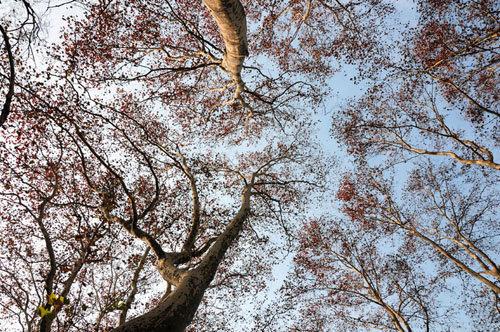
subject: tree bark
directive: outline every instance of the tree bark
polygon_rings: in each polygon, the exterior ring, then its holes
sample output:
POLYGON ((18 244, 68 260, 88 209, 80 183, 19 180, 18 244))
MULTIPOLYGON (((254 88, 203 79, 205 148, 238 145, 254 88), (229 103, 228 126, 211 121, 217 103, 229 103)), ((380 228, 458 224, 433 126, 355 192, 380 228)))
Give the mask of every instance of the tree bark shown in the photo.
POLYGON ((225 45, 225 53, 222 63, 222 67, 231 74, 233 80, 237 87, 237 95, 245 88, 241 76, 241 72, 244 60, 248 54, 247 29, 246 17, 243 6, 239 0, 204 0, 203 2, 210 11, 212 16, 216 22, 225 45))

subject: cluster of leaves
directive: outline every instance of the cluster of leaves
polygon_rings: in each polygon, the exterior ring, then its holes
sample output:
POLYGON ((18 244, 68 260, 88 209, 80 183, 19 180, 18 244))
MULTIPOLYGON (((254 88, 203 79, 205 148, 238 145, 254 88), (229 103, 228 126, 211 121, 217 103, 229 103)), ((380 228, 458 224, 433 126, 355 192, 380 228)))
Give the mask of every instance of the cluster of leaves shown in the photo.
POLYGON ((52 318, 55 316, 55 312, 57 312, 63 305, 68 304, 69 304, 69 300, 68 299, 58 295, 54 293, 52 293, 48 296, 47 305, 42 305, 37 308, 38 313, 43 320, 45 316, 47 316, 52 318))

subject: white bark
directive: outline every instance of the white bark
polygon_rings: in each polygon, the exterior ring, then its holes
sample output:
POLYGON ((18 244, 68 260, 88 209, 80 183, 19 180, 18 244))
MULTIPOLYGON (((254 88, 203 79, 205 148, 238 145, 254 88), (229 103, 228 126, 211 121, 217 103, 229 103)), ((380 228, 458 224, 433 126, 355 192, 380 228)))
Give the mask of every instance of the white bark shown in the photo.
POLYGON ((216 22, 225 45, 225 53, 222 63, 222 67, 231 75, 232 79, 236 85, 237 95, 241 94, 244 86, 241 76, 241 72, 244 60, 248 54, 247 33, 247 26, 246 17, 243 6, 239 0, 202 0, 210 11, 212 16, 216 22))

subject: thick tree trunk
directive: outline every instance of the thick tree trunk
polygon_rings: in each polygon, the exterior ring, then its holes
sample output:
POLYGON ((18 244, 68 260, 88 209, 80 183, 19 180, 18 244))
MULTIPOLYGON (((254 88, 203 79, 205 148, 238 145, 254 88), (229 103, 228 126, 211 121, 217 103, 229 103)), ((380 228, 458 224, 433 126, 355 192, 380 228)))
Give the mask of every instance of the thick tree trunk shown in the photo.
POLYGON ((211 279, 203 275, 192 274, 184 278, 180 285, 161 303, 152 310, 143 315, 137 317, 118 327, 112 331, 119 332, 139 332, 143 331, 158 332, 182 332, 189 325, 197 310, 205 291, 210 283, 211 279))
POLYGON ((204 294, 216 274, 219 265, 222 261, 226 252, 237 238, 247 217, 250 210, 250 205, 251 187, 246 187, 242 195, 242 204, 237 214, 211 247, 198 266, 184 275, 174 291, 169 294, 159 305, 150 311, 129 321, 113 330, 115 332, 181 332, 190 324, 196 312, 204 294))
POLYGON ((225 45, 225 52, 222 64, 223 68, 230 73, 233 80, 237 86, 237 90, 242 90, 244 85, 241 76, 241 71, 245 57, 248 55, 247 32, 247 28, 246 17, 243 6, 239 0, 203 0, 204 4, 209 8, 212 16, 216 22, 225 45))

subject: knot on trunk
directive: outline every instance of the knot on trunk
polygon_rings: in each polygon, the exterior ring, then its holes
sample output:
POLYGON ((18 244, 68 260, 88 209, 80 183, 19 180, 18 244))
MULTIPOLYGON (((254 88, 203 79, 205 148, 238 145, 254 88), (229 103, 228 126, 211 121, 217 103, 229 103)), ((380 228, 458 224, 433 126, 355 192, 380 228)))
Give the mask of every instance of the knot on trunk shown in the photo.
POLYGON ((155 264, 158 271, 164 280, 170 283, 175 286, 178 286, 187 273, 186 269, 182 269, 177 267, 174 260, 174 257, 168 255, 164 258, 157 259, 155 264))

